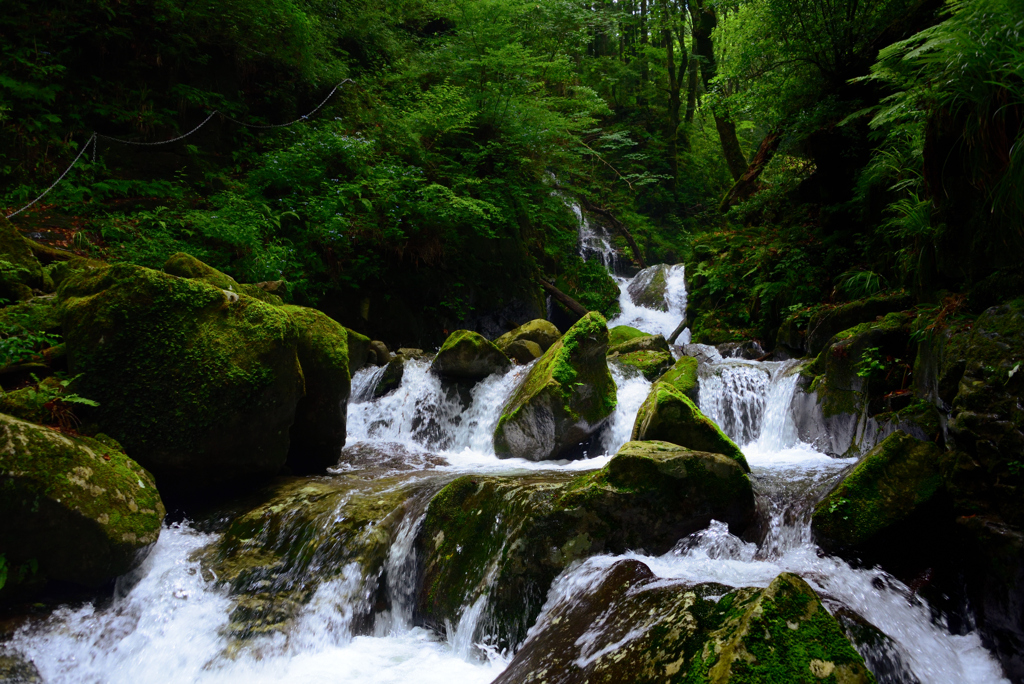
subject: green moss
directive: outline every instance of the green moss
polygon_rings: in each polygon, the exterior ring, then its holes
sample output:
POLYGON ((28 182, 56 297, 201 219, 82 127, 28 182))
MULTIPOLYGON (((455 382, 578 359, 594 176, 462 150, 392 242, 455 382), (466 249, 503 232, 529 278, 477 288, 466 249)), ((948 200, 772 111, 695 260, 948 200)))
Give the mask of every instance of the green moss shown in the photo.
POLYGON ((609 348, 615 347, 632 339, 644 337, 650 335, 630 326, 620 325, 609 330, 609 348))
POLYGON ((510 452, 504 437, 505 425, 520 418, 530 405, 544 402, 550 405, 557 423, 598 425, 611 415, 616 405, 616 387, 607 366, 606 357, 608 333, 605 318, 596 312, 591 312, 574 325, 539 359, 513 394, 503 410, 495 430, 495 449, 499 455, 510 452))
POLYGON ((940 449, 934 444, 917 440, 899 430, 870 451, 857 465, 814 509, 812 525, 816 535, 833 547, 850 548, 863 547, 885 530, 905 520, 922 506, 932 500, 943 486, 939 467, 940 449))
POLYGON ((493 373, 503 371, 511 366, 511 361, 498 347, 478 333, 467 330, 457 330, 449 335, 437 353, 431 365, 431 369, 440 375, 462 380, 479 380, 493 373))
POLYGON ((0 455, 0 544, 15 559, 38 558, 44 576, 94 587, 130 569, 135 561, 135 551, 156 541, 164 513, 163 505, 152 476, 122 452, 94 439, 71 436, 0 414, 0 438, 7 446, 0 455))
POLYGON ((649 380, 653 380, 659 377, 666 369, 670 368, 673 360, 670 352, 656 351, 637 351, 609 357, 622 365, 635 368, 639 371, 649 380))
POLYGON ((527 340, 538 345, 542 353, 545 351, 561 337, 561 332, 551 323, 543 319, 538 319, 528 322, 501 336, 494 341, 495 346, 507 354, 507 347, 518 340, 527 340))
POLYGON ((181 461, 197 464, 186 477, 202 482, 203 474, 234 460, 246 471, 274 472, 283 464, 295 406, 304 389, 296 352, 300 332, 286 311, 242 295, 237 297, 199 280, 186 280, 141 267, 122 264, 75 273, 59 289, 70 371, 82 375, 73 390, 100 403, 88 416, 160 475, 184 476, 181 461))
POLYGON ((641 441, 660 440, 695 450, 722 454, 739 462, 745 471, 749 472, 749 467, 741 450, 716 424, 702 413, 692 400, 671 384, 659 380, 653 385, 647 398, 641 406, 635 420, 631 439, 641 441))
POLYGON ((683 356, 666 372, 658 380, 670 385, 680 392, 694 400, 698 384, 698 361, 695 357, 683 356))

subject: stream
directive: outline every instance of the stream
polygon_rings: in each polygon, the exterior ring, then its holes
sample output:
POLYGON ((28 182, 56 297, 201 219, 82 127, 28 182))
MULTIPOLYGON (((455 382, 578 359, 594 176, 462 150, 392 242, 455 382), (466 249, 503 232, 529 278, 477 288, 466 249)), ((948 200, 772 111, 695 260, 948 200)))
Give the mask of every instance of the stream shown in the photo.
MULTIPOLYGON (((387 609, 375 609, 371 590, 357 562, 335 569, 321 582, 314 569, 290 579, 310 583, 313 596, 296 610, 285 631, 273 630, 237 645, 232 615, 239 598, 202 567, 200 554, 222 534, 190 521, 167 525, 147 560, 131 575, 119 578, 113 599, 62 607, 21 627, 7 645, 29 657, 49 683, 263 682, 430 683, 491 682, 512 657, 489 646, 480 603, 465 607, 460 620, 440 636, 414 625, 415 539, 428 496, 456 477, 465 473, 514 474, 543 470, 584 471, 602 467, 629 438, 635 416, 652 383, 613 364, 619 403, 593 454, 577 462, 498 460, 490 440, 502 406, 530 366, 517 366, 504 375, 493 375, 474 386, 468 404, 446 389, 423 361, 408 361, 400 387, 375 401, 367 397, 383 369, 367 368, 354 375, 349 410, 348 443, 333 478, 361 477, 351 497, 373 492, 377 482, 419 493, 420 505, 404 505, 395 511, 398 520, 376 521, 390 544, 385 560, 387 609)), ((799 362, 759 362, 722 358, 712 347, 705 350, 714 360, 701 368, 700 407, 740 445, 749 462, 765 537, 757 544, 730 535, 723 522, 682 540, 666 555, 596 556, 570 566, 554 583, 537 624, 542 624, 554 607, 595 586, 617 560, 637 557, 667 584, 715 582, 735 587, 765 587, 781 572, 795 572, 815 588, 828 610, 850 610, 876 626, 890 639, 864 653, 880 682, 926 683, 1003 682, 1001 670, 976 633, 952 634, 945 619, 909 588, 881 569, 857 569, 820 551, 810 538, 811 507, 856 460, 830 458, 798 440, 791 407, 799 362)), ((620 276, 622 313, 608 325, 625 324, 668 336, 683 317, 686 294, 681 265, 668 278, 667 312, 634 306, 625 290, 631 279, 620 276)), ((581 214, 581 252, 615 268, 609 239, 583 222, 581 214)), ((346 516, 344 498, 324 516, 324 526, 346 516)))

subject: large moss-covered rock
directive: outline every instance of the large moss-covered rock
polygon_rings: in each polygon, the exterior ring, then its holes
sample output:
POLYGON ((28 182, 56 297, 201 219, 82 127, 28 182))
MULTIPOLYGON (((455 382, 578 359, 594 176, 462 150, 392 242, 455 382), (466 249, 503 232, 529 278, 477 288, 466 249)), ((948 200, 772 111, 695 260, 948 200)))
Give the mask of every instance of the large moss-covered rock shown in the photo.
POLYGON ((304 396, 297 401, 295 422, 291 425, 288 465, 295 472, 322 472, 327 468, 337 464, 340 451, 346 441, 347 408, 350 394, 350 380, 346 329, 327 315, 313 309, 286 304, 283 308, 298 331, 297 353, 304 383, 304 396))
POLYGON ((861 658, 808 584, 794 574, 781 573, 767 588, 730 589, 718 584, 687 585, 659 580, 641 561, 623 560, 612 566, 591 593, 575 594, 552 606, 495 684, 578 684, 604 682, 706 684, 786 682, 852 684, 868 684, 876 681, 861 658))
POLYGON ((665 339, 662 335, 644 335, 634 337, 616 344, 610 344, 608 354, 626 354, 638 351, 650 351, 669 352, 669 346, 665 339))
POLYGON ((648 380, 654 380, 672 367, 673 359, 670 353, 665 351, 646 351, 642 350, 621 354, 613 354, 608 357, 609 361, 637 370, 648 380))
POLYGON ((875 558, 910 544, 917 544, 925 529, 938 529, 942 527, 940 519, 944 519, 947 525, 952 522, 940 472, 940 459, 942 452, 935 444, 918 440, 902 432, 895 432, 869 452, 844 479, 816 505, 812 519, 812 528, 816 541, 827 551, 858 551, 875 558))
POLYGON ((689 398, 696 404, 698 400, 698 370, 699 362, 697 358, 690 356, 681 356, 672 367, 661 376, 658 380, 672 386, 689 398))
MULTIPOLYGON (((289 449, 289 431, 307 387, 299 360, 299 347, 307 359, 337 359, 343 340, 315 352, 314 347, 324 343, 325 330, 307 331, 294 312, 218 288, 201 280, 183 279, 145 268, 122 264, 76 273, 63 283, 58 294, 64 308, 63 327, 71 373, 82 374, 74 390, 100 403, 87 417, 125 445, 165 486, 190 491, 211 489, 222 482, 273 475, 285 464, 289 449)), ((327 363, 308 370, 309 374, 324 373, 338 378, 338 370, 327 363)))
POLYGON ((543 353, 561 337, 561 333, 555 325, 544 319, 534 319, 502 335, 493 341, 496 347, 510 356, 509 347, 517 342, 526 341, 536 344, 543 353))
POLYGON ((452 333, 440 348, 431 365, 431 370, 442 377, 453 380, 475 382, 495 373, 505 372, 511 365, 511 361, 497 346, 478 333, 467 330, 459 330, 452 333))
POLYGON ((649 334, 631 326, 621 325, 609 329, 609 350, 633 339, 647 337, 649 337, 649 334))
MULTIPOLYGON (((9 567, 31 566, 36 580, 55 580, 96 588, 135 567, 158 537, 165 510, 152 475, 119 450, 92 438, 75 437, 0 414, 0 509, 0 545, 9 567)), ((18 596, 17 573, 10 573, 4 594, 18 596)))
POLYGON ((738 462, 745 471, 749 472, 749 467, 741 450, 715 423, 704 415, 691 399, 672 384, 659 381, 653 385, 649 394, 637 413, 631 438, 633 440, 658 440, 672 443, 690 449, 722 454, 738 462))
MULTIPOLYGON (((389 477, 372 480, 354 474, 324 478, 279 478, 264 489, 209 516, 215 520, 230 519, 216 542, 196 553, 206 574, 226 589, 235 604, 227 631, 235 639, 246 639, 270 633, 287 633, 290 624, 324 582, 345 579, 364 583, 365 590, 372 595, 379 582, 388 582, 382 571, 395 534, 405 515, 416 515, 404 509, 416 492, 431 485, 418 478, 389 477)), ((356 619, 366 619, 374 606, 365 604, 356 606, 356 619)))
POLYGON ((661 311, 669 311, 668 295, 668 280, 674 269, 682 267, 663 264, 659 264, 647 268, 639 272, 631 282, 627 289, 631 301, 638 306, 661 311))
POLYGON ((607 366, 608 333, 605 318, 596 312, 591 312, 574 325, 539 359, 504 407, 494 433, 494 451, 500 458, 517 457, 535 461, 552 459, 568 454, 595 433, 611 415, 616 405, 616 387, 607 366))
POLYGON ((26 300, 32 297, 32 288, 42 288, 44 284, 44 274, 42 265, 33 253, 29 244, 8 219, 0 216, 0 297, 11 300, 26 300))
POLYGON ((347 342, 349 357, 349 365, 350 375, 354 375, 359 370, 366 366, 372 341, 369 337, 346 327, 347 335, 347 342))
POLYGON ((279 305, 283 303, 282 298, 255 284, 240 284, 232 277, 212 267, 184 252, 180 252, 169 256, 163 267, 164 272, 183 278, 201 280, 224 290, 246 295, 270 304, 279 305))
POLYGON ((804 349, 811 355, 818 355, 836 334, 861 324, 870 323, 878 318, 907 309, 913 305, 913 298, 907 293, 902 292, 893 294, 876 296, 832 307, 823 307, 812 314, 808 321, 804 349))
POLYGON ((887 410, 882 397, 898 389, 909 368, 909 354, 910 328, 913 318, 910 314, 891 313, 879 321, 864 323, 836 334, 812 363, 803 370, 799 389, 794 397, 793 407, 797 428, 801 439, 832 455, 854 457, 865 453, 896 429, 903 429, 921 438, 932 438, 920 429, 901 421, 880 421, 874 417, 887 410))
POLYGON ((737 462, 721 455, 697 452, 661 442, 627 442, 605 468, 582 476, 549 472, 511 477, 462 476, 433 497, 416 543, 423 566, 423 581, 417 607, 425 622, 441 630, 446 622, 456 625, 466 608, 486 596, 486 624, 503 649, 520 643, 537 615, 553 580, 571 561, 598 553, 621 553, 630 549, 656 554, 667 552, 681 537, 706 527, 713 519, 725 522, 739 535, 755 520, 754 500, 750 482, 737 462))

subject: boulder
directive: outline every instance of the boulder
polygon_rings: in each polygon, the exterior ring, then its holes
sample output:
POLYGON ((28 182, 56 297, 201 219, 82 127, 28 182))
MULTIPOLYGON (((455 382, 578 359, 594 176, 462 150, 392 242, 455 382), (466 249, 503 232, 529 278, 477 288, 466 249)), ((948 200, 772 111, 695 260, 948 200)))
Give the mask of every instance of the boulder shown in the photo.
POLYGON ((616 387, 607 366, 608 333, 604 317, 596 312, 591 312, 570 328, 562 338, 551 346, 532 368, 504 407, 494 432, 494 450, 500 458, 517 457, 535 461, 553 459, 569 455, 600 428, 612 414, 616 405, 616 387))
POLYGON ((505 372, 511 365, 509 358, 496 346, 478 333, 467 330, 458 330, 450 334, 437 353, 431 365, 431 371, 449 380, 476 382, 492 374, 505 372))
POLYGON ((0 297, 11 300, 26 300, 32 298, 32 289, 40 289, 44 287, 44 273, 42 265, 32 251, 29 243, 7 218, 0 217, 0 297))
POLYGON ((169 256, 163 267, 164 272, 173 275, 184 278, 202 280, 223 290, 246 295, 273 305, 280 305, 284 302, 281 297, 272 293, 267 283, 253 284, 240 284, 232 277, 212 267, 184 252, 179 252, 169 256))
POLYGON ((666 351, 635 351, 622 354, 617 353, 609 356, 609 361, 637 370, 647 379, 653 381, 673 366, 673 359, 670 353, 666 351))
MULTIPOLYGON (((235 605, 225 632, 234 639, 244 640, 288 631, 290 625, 324 582, 367 578, 362 590, 373 596, 378 585, 389 581, 382 573, 395 535, 403 519, 403 504, 426 485, 418 478, 386 477, 373 480, 357 477, 336 476, 319 478, 281 477, 261 490, 231 504, 230 509, 211 512, 211 520, 231 520, 221 536, 196 554, 206 576, 224 589, 235 605)), ((368 602, 355 610, 354 620, 366 620, 375 606, 368 602)))
POLYGON ((0 646, 0 681, 4 684, 42 684, 43 680, 34 663, 24 657, 16 651, 0 646))
POLYGON ((648 337, 649 334, 631 326, 621 325, 609 329, 609 349, 616 347, 630 340, 637 338, 648 337))
POLYGON ((561 337, 561 332, 549 321, 542 319, 534 319, 502 335, 494 340, 494 344, 502 351, 511 356, 508 350, 509 346, 518 341, 528 341, 537 345, 543 353, 561 337))
POLYGON ((689 398, 672 384, 659 381, 652 388, 647 398, 641 406, 635 419, 631 439, 636 441, 657 440, 668 442, 690 449, 721 454, 738 462, 746 473, 750 470, 742 451, 714 422, 705 416, 689 398))
POLYGON ((913 319, 910 314, 892 313, 881 320, 862 324, 836 334, 812 363, 802 370, 799 387, 793 399, 793 412, 800 439, 831 455, 849 457, 861 456, 896 429, 903 429, 920 438, 932 438, 921 430, 898 420, 879 420, 875 417, 885 411, 884 397, 899 387, 910 366, 898 371, 898 364, 909 362, 910 325, 913 319))
POLYGON ((698 359, 690 356, 681 356, 674 365, 657 380, 672 386, 696 404, 698 400, 698 359))
POLYGON ((368 359, 372 356, 372 361, 373 365, 383 366, 388 364, 392 360, 392 355, 385 344, 378 340, 374 340, 369 344, 368 359))
POLYGON ((0 439, 6 446, 0 453, 0 544, 10 568, 30 567, 31 572, 10 572, 4 594, 10 597, 19 597, 19 577, 41 583, 51 579, 96 589, 137 566, 158 538, 165 510, 152 475, 122 452, 95 439, 70 435, 0 414, 0 439))
POLYGON ((669 311, 669 303, 668 280, 674 269, 681 268, 681 265, 674 266, 665 264, 659 264, 646 268, 638 273, 631 282, 627 289, 631 301, 638 306, 661 311, 669 311))
POLYGON ((592 590, 582 595, 578 591, 551 606, 495 684, 582 684, 592 682, 703 682, 718 684, 756 682, 841 682, 845 684, 874 684, 875 678, 810 586, 795 574, 782 573, 766 588, 732 589, 714 583, 688 586, 677 581, 659 580, 644 563, 633 559, 616 562, 592 590))
POLYGON ((288 465, 294 473, 317 473, 337 464, 340 451, 346 441, 347 407, 351 388, 348 359, 347 332, 345 328, 322 312, 313 309, 285 304, 283 308, 299 333, 296 349, 304 383, 304 395, 299 399, 295 409, 295 419, 290 429, 288 465))
POLYGON ((519 364, 526 364, 531 362, 543 355, 544 350, 537 343, 527 339, 520 339, 509 343, 502 351, 510 358, 519 364))
POLYGON ((584 475, 550 472, 508 477, 464 476, 456 479, 432 498, 416 541, 417 557, 422 559, 423 580, 417 600, 418 612, 427 624, 443 631, 446 622, 456 625, 467 608, 486 595, 486 615, 482 620, 501 648, 509 648, 521 643, 540 610, 552 581, 572 561, 592 555, 639 550, 654 554, 666 553, 682 537, 706 527, 714 520, 724 521, 738 535, 755 520, 755 506, 750 481, 737 462, 722 455, 697 452, 661 442, 628 442, 604 468, 584 475))
POLYGON ((289 432, 299 410, 339 412, 324 430, 337 434, 344 407, 330 406, 328 385, 341 402, 348 382, 336 365, 346 341, 340 339, 327 342, 324 336, 337 335, 341 329, 320 314, 301 315, 299 310, 279 307, 221 289, 202 280, 184 279, 126 263, 75 273, 63 282, 58 294, 64 309, 63 327, 71 374, 81 374, 74 391, 101 404, 86 416, 119 441, 165 486, 183 492, 212 491, 220 484, 273 475, 283 467, 289 454, 289 432), (316 397, 299 407, 299 400, 306 395, 306 375, 316 397), (315 366, 302 371, 299 353, 315 366), (315 375, 325 375, 322 385, 315 375))
POLYGON ((368 337, 346 327, 349 358, 349 366, 350 376, 367 365, 369 355, 370 347, 372 340, 368 337))
POLYGON ((914 305, 914 298, 907 293, 902 292, 889 295, 880 295, 832 307, 823 307, 809 316, 804 348, 811 355, 818 355, 830 342, 831 338, 841 332, 862 324, 868 323, 892 313, 902 311, 914 305))
POLYGON ((941 451, 935 444, 918 440, 898 430, 873 449, 815 506, 812 519, 812 530, 817 543, 828 552, 852 552, 871 559, 907 553, 910 546, 920 546, 923 536, 934 542, 934 531, 952 523, 951 510, 943 486, 940 470, 941 451))
POLYGON ((608 354, 625 354, 640 351, 655 351, 668 353, 670 351, 668 343, 662 335, 646 335, 636 336, 616 344, 610 344, 608 354))

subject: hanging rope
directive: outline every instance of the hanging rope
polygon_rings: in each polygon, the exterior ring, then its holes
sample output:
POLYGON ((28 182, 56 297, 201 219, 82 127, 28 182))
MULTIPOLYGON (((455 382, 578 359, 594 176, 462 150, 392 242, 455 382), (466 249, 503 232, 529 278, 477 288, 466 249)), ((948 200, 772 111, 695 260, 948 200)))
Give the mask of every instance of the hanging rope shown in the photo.
POLYGON ((203 121, 189 132, 171 139, 155 142, 140 142, 121 139, 93 132, 74 160, 54 182, 36 198, 16 211, 5 217, 9 219, 21 213, 38 202, 56 187, 79 161, 91 144, 93 148, 92 156, 94 163, 99 139, 107 140, 121 144, 139 146, 156 146, 170 144, 185 139, 197 132, 218 114, 229 121, 247 128, 264 130, 289 127, 306 121, 324 107, 337 91, 345 84, 353 82, 352 79, 345 79, 334 87, 322 102, 306 115, 288 123, 265 125, 248 124, 233 118, 216 110, 212 111, 203 121))

